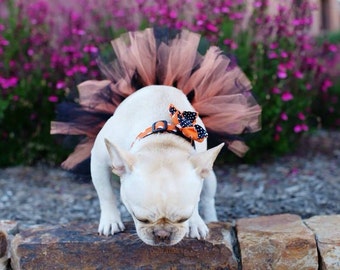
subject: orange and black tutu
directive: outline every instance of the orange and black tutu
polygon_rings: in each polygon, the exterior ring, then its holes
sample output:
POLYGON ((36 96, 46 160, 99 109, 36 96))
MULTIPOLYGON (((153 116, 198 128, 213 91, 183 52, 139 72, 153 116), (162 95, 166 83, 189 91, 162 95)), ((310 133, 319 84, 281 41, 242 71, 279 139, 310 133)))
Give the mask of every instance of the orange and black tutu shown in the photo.
POLYGON ((228 148, 239 156, 243 155, 248 149, 239 135, 260 130, 260 120, 261 108, 252 95, 250 82, 233 60, 225 55, 218 47, 212 46, 206 50, 205 54, 200 53, 200 35, 184 30, 180 31, 160 29, 145 29, 147 30, 127 33, 111 42, 116 57, 110 62, 99 61, 99 67, 108 80, 99 81, 91 80, 83 82, 78 86, 79 96, 78 102, 73 104, 60 104, 57 121, 51 123, 51 134, 82 135, 86 136, 62 165, 65 169, 71 169, 89 157, 96 136, 107 120, 123 100, 135 91, 149 85, 163 85, 174 86, 184 92, 203 121, 209 133, 218 135, 221 140, 227 142, 228 148))

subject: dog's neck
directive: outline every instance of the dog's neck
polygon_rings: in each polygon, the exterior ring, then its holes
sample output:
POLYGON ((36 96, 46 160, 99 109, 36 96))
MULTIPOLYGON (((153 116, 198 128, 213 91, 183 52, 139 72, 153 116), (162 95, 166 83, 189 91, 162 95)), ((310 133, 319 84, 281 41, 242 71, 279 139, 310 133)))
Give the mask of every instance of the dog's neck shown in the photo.
POLYGON ((182 132, 176 125, 165 120, 161 120, 161 121, 154 122, 151 126, 147 128, 143 131, 139 133, 132 145, 137 141, 145 138, 151 135, 156 134, 164 133, 173 134, 181 137, 188 141, 195 149, 195 145, 194 140, 190 139, 190 138, 185 136, 182 132))
POLYGON ((136 153, 142 151, 148 150, 153 151, 154 149, 166 151, 169 149, 177 149, 187 153, 194 153, 195 149, 190 142, 183 138, 175 134, 167 133, 155 133, 141 139, 136 140, 129 151, 136 153))

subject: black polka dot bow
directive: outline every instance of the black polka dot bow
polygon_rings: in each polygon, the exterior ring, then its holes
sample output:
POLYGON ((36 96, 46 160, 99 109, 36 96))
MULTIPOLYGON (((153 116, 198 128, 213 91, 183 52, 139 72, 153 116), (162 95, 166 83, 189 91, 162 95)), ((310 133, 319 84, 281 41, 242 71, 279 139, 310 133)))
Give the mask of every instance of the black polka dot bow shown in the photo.
POLYGON ((197 112, 187 111, 179 112, 173 104, 169 104, 169 111, 173 122, 176 126, 183 134, 183 135, 192 140, 199 141, 197 142, 202 142, 208 135, 207 131, 201 126, 197 124, 196 123, 196 118, 198 117, 198 113, 197 112))

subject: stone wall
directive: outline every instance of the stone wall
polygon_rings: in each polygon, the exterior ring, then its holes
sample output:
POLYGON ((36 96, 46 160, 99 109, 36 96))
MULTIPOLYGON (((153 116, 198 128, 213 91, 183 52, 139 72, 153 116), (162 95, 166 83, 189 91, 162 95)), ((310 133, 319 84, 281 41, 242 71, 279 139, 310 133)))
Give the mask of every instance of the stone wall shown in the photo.
POLYGON ((18 230, 18 224, 13 221, 0 221, 0 270, 39 269, 228 269, 232 270, 291 269, 340 270, 340 215, 328 216, 316 216, 303 221, 299 216, 290 214, 278 215, 239 219, 233 223, 219 222, 209 224, 210 232, 208 239, 201 241, 193 239, 184 239, 180 244, 170 247, 153 247, 143 244, 136 235, 133 224, 129 223, 125 232, 109 237, 97 236, 95 224, 73 224, 53 226, 36 226, 23 230, 18 230))

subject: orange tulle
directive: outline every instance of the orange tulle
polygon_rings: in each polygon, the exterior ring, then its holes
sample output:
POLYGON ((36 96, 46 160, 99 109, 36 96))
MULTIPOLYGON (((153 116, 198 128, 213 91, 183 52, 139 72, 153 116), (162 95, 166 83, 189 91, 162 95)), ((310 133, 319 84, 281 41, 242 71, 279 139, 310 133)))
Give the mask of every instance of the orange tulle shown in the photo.
POLYGON ((243 156, 248 149, 243 141, 232 139, 240 134, 259 131, 261 127, 260 122, 261 108, 252 95, 250 82, 238 66, 217 47, 211 46, 203 56, 197 51, 200 41, 200 36, 187 30, 177 31, 150 29, 140 31, 127 33, 112 41, 112 46, 116 56, 109 64, 99 60, 99 66, 108 80, 98 81, 90 80, 79 85, 79 110, 95 119, 91 128, 84 126, 79 117, 73 121, 72 116, 66 121, 55 121, 51 123, 51 134, 83 135, 87 136, 63 164, 64 168, 71 169, 84 159, 88 158, 96 136, 107 119, 102 115, 111 115, 123 99, 144 86, 157 84, 175 86, 186 94, 203 121, 209 133, 218 134, 220 138, 227 142, 228 148, 239 156, 243 156))

